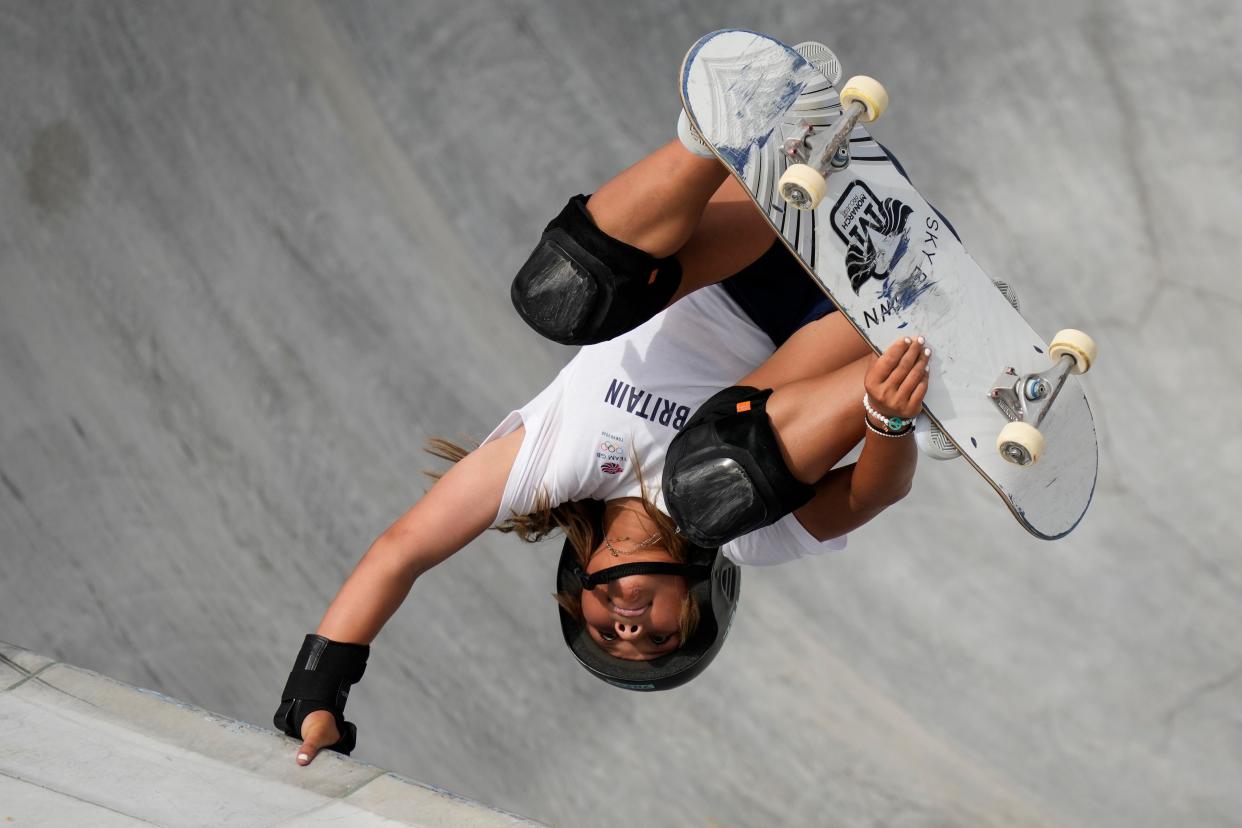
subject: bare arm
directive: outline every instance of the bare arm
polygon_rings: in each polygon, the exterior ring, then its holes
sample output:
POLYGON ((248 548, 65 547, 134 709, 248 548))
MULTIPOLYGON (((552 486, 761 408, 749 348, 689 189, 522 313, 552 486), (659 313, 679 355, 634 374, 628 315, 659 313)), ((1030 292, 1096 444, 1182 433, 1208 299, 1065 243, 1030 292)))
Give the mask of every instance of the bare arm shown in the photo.
POLYGON ((496 518, 508 476, 523 440, 523 428, 485 445, 455 464, 418 503, 375 540, 331 603, 316 632, 334 641, 369 644, 404 600, 418 577, 460 550, 490 526, 496 518))
POLYGON ((816 486, 816 493, 812 500, 793 514, 816 539, 824 540, 844 535, 868 522, 908 493, 916 463, 916 448, 912 438, 886 438, 869 432, 858 463, 831 470, 816 486))
MULTIPOLYGON (((456 553, 491 525, 497 515, 507 480, 525 432, 521 429, 479 448, 454 465, 413 508, 400 518, 373 543, 335 597, 317 629, 317 634, 336 642, 368 645, 405 599, 418 576, 456 553)), ((299 765, 309 764, 324 747, 336 744, 341 737, 331 710, 318 710, 305 716, 301 729, 302 741, 296 760, 299 765)))
MULTIPOLYGON (((814 536, 821 539, 836 537, 858 528, 901 499, 909 492, 917 460, 917 451, 912 435, 901 437, 882 436, 868 429, 860 458, 856 464, 829 471, 816 485, 816 494, 810 502, 795 512, 797 519, 814 536)), ((873 407, 885 415, 895 415, 908 419, 920 412, 927 387, 927 369, 930 353, 921 339, 907 343, 900 339, 870 366, 864 383, 873 407)))

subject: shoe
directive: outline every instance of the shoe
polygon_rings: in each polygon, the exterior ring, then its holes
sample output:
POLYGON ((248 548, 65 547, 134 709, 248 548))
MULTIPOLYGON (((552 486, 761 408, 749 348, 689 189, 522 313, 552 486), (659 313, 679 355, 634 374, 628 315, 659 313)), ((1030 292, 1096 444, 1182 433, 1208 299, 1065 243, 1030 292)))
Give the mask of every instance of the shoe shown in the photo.
POLYGON ((705 158, 714 158, 715 155, 710 147, 693 129, 690 124, 687 113, 682 109, 679 115, 677 130, 678 137, 685 148, 693 154, 705 158))
POLYGON ((830 83, 835 86, 841 78, 842 68, 837 56, 824 44, 813 41, 806 41, 794 47, 797 52, 822 74, 826 76, 830 83))

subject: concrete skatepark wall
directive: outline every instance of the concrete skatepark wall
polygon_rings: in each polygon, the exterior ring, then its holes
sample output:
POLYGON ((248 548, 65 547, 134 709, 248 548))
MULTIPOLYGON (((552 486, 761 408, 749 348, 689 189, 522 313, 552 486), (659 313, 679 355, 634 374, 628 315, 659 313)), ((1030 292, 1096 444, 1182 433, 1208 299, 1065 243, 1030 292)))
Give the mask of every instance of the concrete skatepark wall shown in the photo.
POLYGON ((1236 274, 1242 13, 1230 3, 784 4, 278 2, 198 4, 0 2, 0 205, 0 639, 254 723, 267 722, 295 650, 370 540, 422 492, 425 436, 480 436, 551 377, 569 352, 536 340, 510 310, 506 285, 552 211, 673 136, 679 58, 696 36, 727 24, 828 42, 850 72, 880 76, 894 103, 876 129, 987 270, 1020 286, 1025 314, 1040 331, 1081 326, 1100 340, 1103 357, 1087 383, 1104 443, 1097 499, 1080 529, 1056 545, 1029 539, 964 465, 923 464, 912 496, 830 559, 746 574, 745 604, 725 653, 693 686, 655 698, 615 693, 576 669, 562 651, 550 596, 554 544, 532 547, 489 535, 424 579, 382 636, 349 710, 360 726, 360 759, 554 825, 1238 825, 1242 575, 1234 529, 1242 442, 1229 421, 1242 400, 1236 274))

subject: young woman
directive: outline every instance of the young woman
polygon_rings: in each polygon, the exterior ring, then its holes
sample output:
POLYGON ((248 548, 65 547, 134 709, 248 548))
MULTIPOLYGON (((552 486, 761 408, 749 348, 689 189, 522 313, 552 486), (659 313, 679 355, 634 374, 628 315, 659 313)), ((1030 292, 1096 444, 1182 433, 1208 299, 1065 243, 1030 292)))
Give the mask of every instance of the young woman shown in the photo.
POLYGON ((565 641, 585 668, 614 685, 646 691, 676 686, 700 672, 721 647, 737 599, 737 564, 771 564, 844 546, 845 535, 906 495, 917 459, 911 433, 927 387, 929 349, 918 336, 899 340, 878 357, 811 284, 736 183, 682 126, 679 137, 607 183, 589 198, 575 197, 553 221, 512 286, 514 305, 531 326, 550 339, 584 346, 543 393, 508 417, 472 453, 438 442, 435 452, 456 461, 421 500, 374 541, 298 654, 275 719, 277 728, 303 740, 297 762, 307 764, 321 748, 350 752, 357 730, 342 717, 349 687, 361 678, 370 643, 419 578, 491 526, 533 540, 560 526, 567 536, 556 579, 565 641), (837 465, 862 440, 857 463, 837 465))

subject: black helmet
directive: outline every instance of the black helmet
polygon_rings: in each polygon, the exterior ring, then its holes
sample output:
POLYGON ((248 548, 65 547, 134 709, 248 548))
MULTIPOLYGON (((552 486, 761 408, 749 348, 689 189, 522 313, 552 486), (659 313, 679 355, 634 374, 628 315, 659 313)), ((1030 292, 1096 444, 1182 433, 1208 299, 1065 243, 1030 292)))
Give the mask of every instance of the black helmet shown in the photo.
POLYGON ((649 562, 615 566, 589 575, 583 570, 573 545, 566 539, 557 569, 557 592, 570 594, 633 574, 678 574, 684 576, 700 610, 700 621, 690 639, 676 651, 649 661, 636 661, 617 658, 603 651, 588 633, 586 627, 562 607, 559 612, 564 640, 583 667, 602 680, 620 688, 637 691, 653 691, 670 689, 688 682, 706 668, 722 646, 733 618, 740 589, 740 573, 737 566, 718 550, 687 545, 688 564, 649 562))

